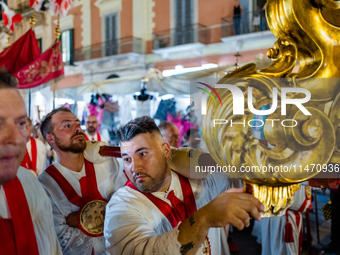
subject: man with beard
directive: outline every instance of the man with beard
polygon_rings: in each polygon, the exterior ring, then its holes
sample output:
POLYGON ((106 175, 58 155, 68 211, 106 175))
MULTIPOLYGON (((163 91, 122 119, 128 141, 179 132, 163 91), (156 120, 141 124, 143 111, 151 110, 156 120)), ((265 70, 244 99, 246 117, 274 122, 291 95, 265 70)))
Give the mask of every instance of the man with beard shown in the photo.
POLYGON ((211 174, 206 179, 188 179, 171 171, 168 161, 171 157, 171 149, 168 143, 163 141, 160 131, 151 118, 142 116, 131 121, 116 131, 121 144, 121 154, 123 159, 125 172, 129 179, 125 187, 118 190, 112 197, 107 206, 104 229, 107 251, 111 254, 163 255, 168 254, 228 254, 229 250, 223 250, 220 235, 220 229, 228 224, 232 224, 240 230, 250 225, 250 214, 255 220, 260 220, 259 210, 264 210, 263 205, 253 196, 243 193, 243 189, 232 189, 225 191, 230 187, 227 178, 211 178, 211 174))
POLYGON ((86 127, 85 135, 86 141, 90 140, 95 141, 103 141, 102 137, 101 136, 97 131, 98 125, 99 125, 98 122, 97 117, 93 115, 89 115, 86 119, 85 125, 86 127))
MULTIPOLYGON (((84 158, 84 152, 86 145, 85 136, 80 127, 80 122, 74 114, 66 108, 59 108, 54 110, 46 116, 41 125, 41 131, 44 137, 56 152, 58 157, 58 161, 46 169, 39 177, 39 179, 52 203, 55 229, 64 255, 73 254, 92 255, 105 254, 105 240, 101 233, 94 234, 83 228, 79 221, 83 220, 81 210, 88 205, 93 206, 95 200, 106 202, 118 188, 123 186, 126 181, 124 174, 119 170, 119 166, 115 158, 106 158, 99 163, 94 164, 84 158)), ((100 226, 96 226, 96 219, 87 219, 85 226, 90 225, 92 229, 100 228, 100 226)), ((103 207, 100 201, 99 206, 103 207)))
POLYGON ((8 73, 4 72, 0 72, 0 179, 0 253, 14 255, 43 255, 47 254, 56 255, 61 255, 62 253, 54 230, 51 204, 43 189, 36 178, 26 169, 20 166, 25 154, 27 133, 26 129, 27 121, 27 115, 24 102, 20 94, 16 88, 17 84, 16 79, 8 73))

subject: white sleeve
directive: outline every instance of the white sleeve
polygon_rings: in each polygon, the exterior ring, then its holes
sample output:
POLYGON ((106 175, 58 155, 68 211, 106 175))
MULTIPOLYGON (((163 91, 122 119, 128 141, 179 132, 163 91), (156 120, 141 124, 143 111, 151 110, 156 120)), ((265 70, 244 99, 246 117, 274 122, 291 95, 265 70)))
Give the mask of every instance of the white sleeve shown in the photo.
POLYGON ((114 255, 119 254, 126 255, 130 254, 151 255, 166 255, 170 254, 175 255, 180 255, 180 248, 181 246, 177 239, 178 233, 178 226, 172 230, 161 235, 157 235, 148 222, 135 212, 131 212, 130 210, 113 210, 117 205, 112 204, 112 206, 108 205, 107 208, 104 226, 104 234, 106 241, 106 248, 108 253, 114 255))
POLYGON ((46 148, 42 141, 38 140, 40 139, 34 139, 36 140, 37 148, 37 163, 36 168, 38 176, 43 172, 45 166, 46 154, 46 148))
POLYGON ((80 229, 71 227, 66 224, 66 218, 60 211, 54 202, 52 200, 52 208, 53 218, 57 236, 63 253, 65 255, 81 254, 84 255, 91 255, 93 245, 92 238, 84 234, 80 229))
POLYGON ((67 210, 68 204, 70 204, 67 199, 66 202, 62 192, 57 191, 59 185, 49 185, 49 180, 47 176, 48 175, 45 171, 43 174, 39 176, 39 180, 45 190, 47 195, 51 202, 52 206, 53 219, 54 223, 55 231, 61 247, 62 251, 64 255, 71 255, 78 254, 87 255, 91 255, 93 245, 92 238, 84 234, 80 229, 71 227, 66 224, 66 218, 68 214, 76 210, 67 210), (67 215, 61 212, 60 207, 65 207, 64 210, 68 212, 67 215), (50 192, 54 194, 52 197, 50 192), (50 186, 51 190, 48 188, 50 186))

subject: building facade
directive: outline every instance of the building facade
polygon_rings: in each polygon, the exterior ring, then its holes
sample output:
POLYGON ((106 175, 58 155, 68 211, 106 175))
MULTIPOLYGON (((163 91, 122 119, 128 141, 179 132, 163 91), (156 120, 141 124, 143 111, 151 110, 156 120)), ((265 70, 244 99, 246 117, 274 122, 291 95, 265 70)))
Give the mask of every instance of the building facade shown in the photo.
MULTIPOLYGON (((110 77, 122 77, 134 74, 145 73, 149 67, 154 67, 162 70, 171 69, 178 65, 185 67, 193 67, 208 63, 223 65, 235 63, 234 53, 241 52, 240 63, 254 60, 255 56, 260 53, 265 54, 275 41, 275 37, 265 28, 260 31, 261 11, 254 0, 240 0, 243 10, 240 19, 240 25, 236 24, 233 0, 215 0, 211 1, 201 0, 75 0, 65 17, 60 18, 61 37, 63 54, 63 59, 66 65, 66 75, 82 74, 83 78, 82 83, 104 80, 110 77)), ((45 0, 42 12, 36 13, 37 21, 34 30, 43 52, 55 41, 56 18, 49 9, 49 3, 45 0)), ((32 14, 27 1, 21 0, 13 0, 8 3, 10 9, 23 14, 24 18, 23 22, 17 25, 13 40, 17 38, 27 31, 29 27, 28 20, 32 14)))

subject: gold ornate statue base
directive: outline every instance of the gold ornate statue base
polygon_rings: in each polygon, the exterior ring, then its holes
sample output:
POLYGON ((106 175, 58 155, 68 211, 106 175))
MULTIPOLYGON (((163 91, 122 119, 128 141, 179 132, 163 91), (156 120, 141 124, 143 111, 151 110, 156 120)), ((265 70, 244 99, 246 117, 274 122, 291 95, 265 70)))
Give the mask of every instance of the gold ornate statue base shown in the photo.
POLYGON ((260 185, 252 183, 244 182, 245 191, 252 194, 263 204, 265 208, 263 212, 261 212, 261 217, 269 217, 280 216, 284 215, 286 211, 293 203, 294 193, 300 189, 300 184, 294 184, 286 186, 275 187, 263 185, 260 185))
POLYGON ((337 18, 340 12, 340 0, 267 0, 266 15, 269 27, 277 39, 273 48, 269 49, 268 56, 274 63, 269 67, 259 71, 255 64, 248 64, 228 74, 217 82, 216 93, 221 99, 220 105, 209 96, 206 107, 206 114, 202 119, 202 129, 204 140, 211 155, 219 166, 232 166, 238 169, 242 167, 256 168, 273 167, 289 169, 289 171, 272 172, 268 171, 242 172, 235 171, 229 174, 245 181, 252 192, 265 206, 262 216, 275 216, 282 215, 293 202, 293 195, 299 188, 299 184, 317 175, 321 170, 327 168, 327 163, 340 164, 340 81, 339 77, 340 63, 340 19, 337 18), (266 146, 256 139, 250 126, 242 123, 250 123, 254 116, 252 109, 259 109, 266 105, 273 105, 273 98, 278 98, 279 102, 275 111, 269 115, 264 124, 263 131, 264 139, 271 147, 266 146), (311 97, 303 104, 310 114, 303 113, 300 109, 293 105, 288 106, 286 113, 282 113, 278 107, 284 97, 291 99, 299 99, 305 96, 298 93, 283 93, 285 88, 304 89, 309 91, 311 97), (234 96, 231 91, 222 85, 228 84, 237 87, 238 96, 235 96, 235 104, 240 97, 244 102, 244 111, 238 111, 234 114, 234 96), (287 120, 295 121, 296 125, 282 125, 287 120), (215 126, 215 120, 224 122, 215 126), (275 119, 278 124, 272 124, 275 119))

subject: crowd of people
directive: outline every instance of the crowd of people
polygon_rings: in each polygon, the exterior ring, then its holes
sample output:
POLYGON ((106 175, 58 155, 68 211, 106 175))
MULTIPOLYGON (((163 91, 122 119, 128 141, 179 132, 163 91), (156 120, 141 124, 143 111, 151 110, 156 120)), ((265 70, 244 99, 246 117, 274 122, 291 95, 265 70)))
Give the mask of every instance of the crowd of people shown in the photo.
MULTIPOLYGON (((179 144, 177 128, 170 123, 161 123, 159 128, 150 117, 139 117, 120 127, 117 132, 119 141, 123 167, 119 166, 117 159, 113 157, 105 157, 100 154, 100 147, 105 144, 96 132, 98 123, 94 116, 89 116, 86 121, 87 131, 83 132, 79 119, 67 108, 58 108, 47 114, 41 123, 39 131, 43 141, 30 137, 32 123, 27 117, 25 105, 16 87, 16 78, 5 72, 0 72, 0 215, 0 246, 1 254, 80 254, 85 255, 116 254, 230 254, 227 240, 229 224, 240 230, 250 225, 251 218, 261 221, 260 212, 265 208, 258 199, 239 188, 232 187, 230 180, 224 175, 209 175, 202 178, 190 178, 190 162, 199 165, 208 164, 212 159, 199 148, 200 137, 197 129, 188 130, 186 148, 175 149, 179 144), (49 162, 50 157, 54 157, 54 163, 49 162), (106 204, 106 213, 102 211, 106 204)), ((270 237, 263 235, 263 254, 273 254, 267 251, 275 250, 276 254, 298 254, 301 223, 292 222, 295 240, 285 248, 284 240, 280 237, 284 227, 281 223, 276 224, 276 232, 271 219, 267 219, 261 230, 270 237), (276 250, 280 246, 285 253, 276 250)), ((295 208, 300 209, 305 200, 305 188, 296 194, 295 208)))

